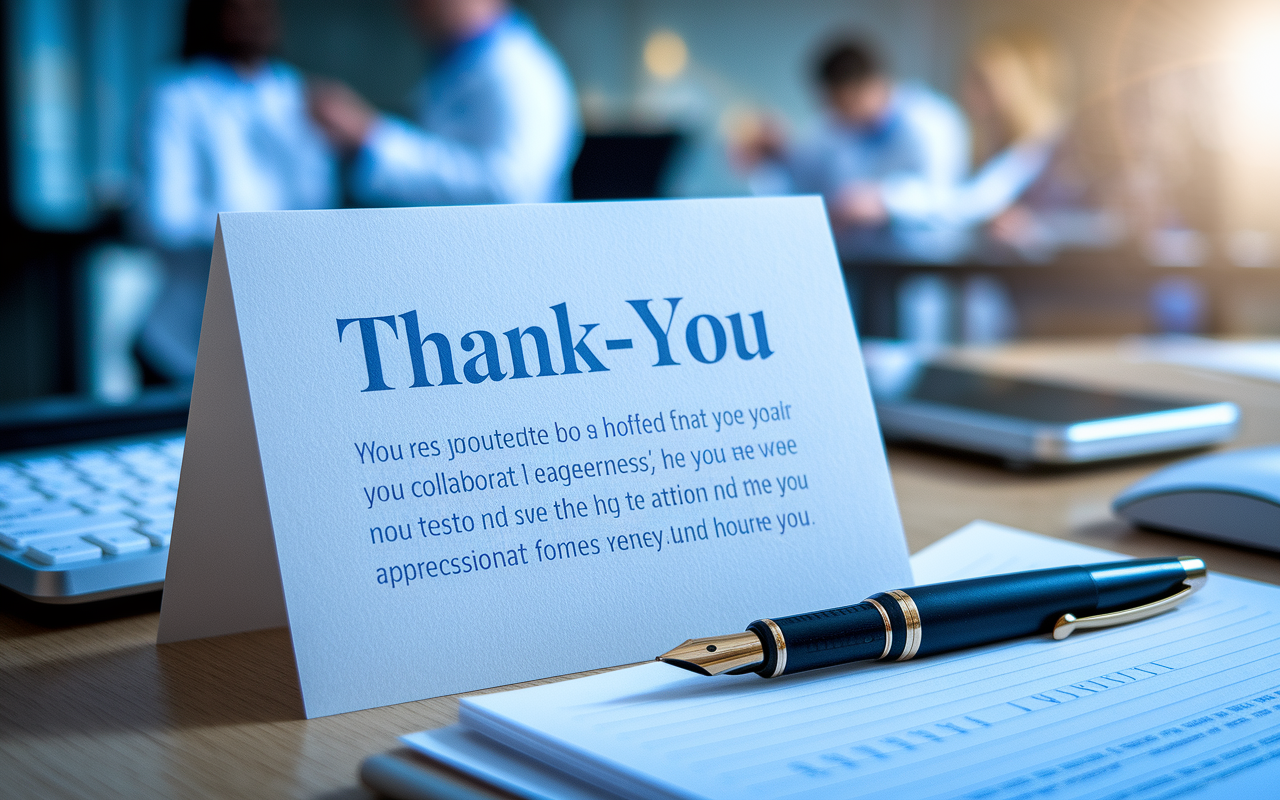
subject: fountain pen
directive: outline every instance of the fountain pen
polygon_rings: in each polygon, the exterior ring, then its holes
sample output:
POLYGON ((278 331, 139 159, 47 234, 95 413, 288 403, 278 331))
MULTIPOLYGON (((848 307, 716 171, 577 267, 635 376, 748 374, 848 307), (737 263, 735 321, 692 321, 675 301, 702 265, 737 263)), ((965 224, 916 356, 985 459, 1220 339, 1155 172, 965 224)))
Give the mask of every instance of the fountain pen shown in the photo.
POLYGON ((770 678, 863 660, 905 661, 915 657, 1047 632, 1060 641, 1075 631, 1108 627, 1146 619, 1174 608, 1207 581, 1206 565, 1200 558, 1185 556, 1175 558, 1145 559, 1029 571, 880 592, 858 604, 786 617, 756 620, 742 633, 689 640, 656 659, 704 675, 755 673, 770 678))

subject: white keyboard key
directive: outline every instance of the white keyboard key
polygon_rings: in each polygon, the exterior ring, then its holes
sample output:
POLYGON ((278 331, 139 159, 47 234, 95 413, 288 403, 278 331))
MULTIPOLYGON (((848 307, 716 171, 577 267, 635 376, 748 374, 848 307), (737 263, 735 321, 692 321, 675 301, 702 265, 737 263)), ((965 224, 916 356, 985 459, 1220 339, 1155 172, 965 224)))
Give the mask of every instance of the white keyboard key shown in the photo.
POLYGON ((139 530, 156 546, 169 546, 171 541, 172 520, 166 523, 146 523, 140 526, 139 530))
POLYGON ((176 484, 180 476, 180 469, 176 467, 167 466, 149 473, 146 476, 149 481, 156 484, 165 484, 172 483, 176 484))
POLYGON ((121 491, 135 488, 144 483, 134 476, 125 474, 117 475, 95 475, 89 476, 88 480, 105 490, 115 493, 121 491))
POLYGON ((0 527, 12 526, 27 522, 44 521, 64 517, 69 517, 84 513, 81 509, 66 501, 47 501, 40 503, 26 504, 0 510, 0 527))
POLYGON ((99 469, 117 467, 119 465, 110 454, 101 450, 86 450, 68 454, 67 459, 77 467, 81 469, 99 469))
MULTIPOLYGON (((64 517, 55 517, 48 520, 43 520, 38 516, 31 519, 18 518, 13 520, 0 521, 0 534, 16 533, 39 528, 57 529, 59 533, 74 532, 61 529, 59 526, 70 520, 88 519, 88 515, 78 508, 77 515, 68 515, 64 517)), ((45 506, 67 501, 46 501, 45 506)))
POLYGON ((114 477, 127 478, 134 477, 129 466, 118 462, 109 461, 98 464, 85 465, 80 468, 80 473, 96 480, 112 479, 114 477))
POLYGON ((26 460, 20 462, 20 468, 29 475, 43 477, 55 477, 74 474, 68 462, 59 456, 45 456, 26 460))
POLYGON ((69 470, 65 473, 47 474, 30 474, 32 487, 48 492, 49 487, 71 486, 84 483, 85 479, 81 474, 69 470))
POLYGON ((155 484, 120 490, 121 494, 141 505, 145 506, 163 504, 172 504, 176 499, 176 490, 165 486, 155 484))
POLYGON ((159 451, 149 450, 124 453, 119 454, 118 459, 140 473, 168 467, 170 461, 169 457, 159 451))
POLYGON ((116 511, 132 507, 135 505, 119 494, 112 492, 102 492, 76 497, 73 501, 76 507, 81 508, 90 513, 105 513, 111 511, 116 511))
POLYGON ((151 442, 137 442, 133 443, 119 445, 115 449, 118 456, 154 453, 157 449, 155 444, 151 442))
POLYGON ((15 467, 10 464, 0 464, 0 489, 26 488, 30 482, 29 478, 17 471, 15 467))
POLYGON ((171 438, 162 440, 157 443, 159 449, 174 458, 180 459, 183 453, 185 441, 185 436, 176 436, 171 438))
POLYGON ((58 566, 67 563, 102 557, 103 553, 101 548, 79 537, 60 537, 39 542, 29 547, 24 554, 29 559, 48 566, 58 566))
POLYGON ((171 480, 176 480, 178 476, 178 471, 168 464, 164 463, 147 466, 134 467, 132 472, 138 476, 144 484, 161 484, 171 480))
POLYGON ((36 503, 47 502, 50 497, 37 491, 28 484, 27 486, 8 488, 0 487, 0 501, 9 506, 15 506, 36 503))
POLYGON ((11 548, 22 548, 44 539, 65 535, 86 533, 106 528, 136 525, 135 519, 120 512, 111 512, 101 514, 85 515, 13 525, 0 526, 0 543, 11 548))
POLYGON ((133 517, 144 523, 153 522, 171 522, 174 514, 174 504, 170 502, 165 504, 156 504, 125 509, 121 511, 133 517))
POLYGON ((45 493, 57 497, 70 498, 89 493, 100 491, 101 489, 85 480, 77 477, 73 479, 41 480, 37 483, 36 488, 45 493))
POLYGON ((147 550, 152 547, 152 539, 130 528, 114 528, 93 533, 82 537, 87 541, 98 546, 109 555, 117 555, 147 550))
POLYGON ((23 475, 8 482, 0 483, 0 501, 2 501, 11 495, 22 495, 27 494, 33 491, 33 485, 32 481, 23 475))

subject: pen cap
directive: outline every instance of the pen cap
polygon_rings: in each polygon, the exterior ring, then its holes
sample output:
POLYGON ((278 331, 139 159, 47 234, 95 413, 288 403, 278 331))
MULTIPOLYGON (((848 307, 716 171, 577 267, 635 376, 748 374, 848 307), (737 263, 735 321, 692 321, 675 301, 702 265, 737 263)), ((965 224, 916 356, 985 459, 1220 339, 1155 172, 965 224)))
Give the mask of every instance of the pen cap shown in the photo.
POLYGON ((889 606, 896 631, 902 623, 905 636, 896 637, 889 659, 899 658, 906 651, 910 656, 941 652, 1051 631, 1055 621, 1065 612, 1081 616, 1093 613, 1097 607, 1097 588, 1087 569, 1081 565, 907 588, 901 592, 910 596, 918 616, 919 632, 914 653, 909 652, 912 640, 907 619, 899 623, 900 614, 893 615, 893 607, 902 605, 889 594, 876 596, 889 606))
POLYGON ((1158 559, 1143 559, 1086 566, 1098 590, 1098 600, 1097 613, 1106 613, 1144 604, 1181 589, 1189 576, 1181 561, 1177 559, 1162 558, 1158 559))

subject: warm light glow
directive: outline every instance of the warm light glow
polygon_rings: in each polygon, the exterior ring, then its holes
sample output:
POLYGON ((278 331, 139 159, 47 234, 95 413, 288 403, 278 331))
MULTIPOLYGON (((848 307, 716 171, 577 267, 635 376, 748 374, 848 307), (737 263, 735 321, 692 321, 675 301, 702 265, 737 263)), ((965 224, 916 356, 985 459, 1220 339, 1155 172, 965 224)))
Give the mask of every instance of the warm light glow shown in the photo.
POLYGON ((1274 134, 1280 131, 1280 15, 1275 13, 1241 21, 1229 36, 1226 51, 1226 95, 1230 106, 1228 112, 1233 122, 1252 128, 1253 135, 1260 134, 1258 126, 1274 134))
POLYGON ((1235 232, 1225 243, 1233 262, 1241 266, 1265 266, 1273 264, 1271 238, 1280 234, 1275 210, 1280 200, 1280 12, 1273 3, 1257 2, 1239 4, 1223 32, 1220 77, 1216 109, 1207 109, 1221 151, 1222 181, 1221 193, 1223 224, 1235 232))
POLYGON ((669 80, 679 75, 687 67, 688 57, 688 50, 683 38, 676 33, 668 30, 659 30, 650 35, 643 48, 643 59, 646 69, 655 77, 661 80, 669 80))

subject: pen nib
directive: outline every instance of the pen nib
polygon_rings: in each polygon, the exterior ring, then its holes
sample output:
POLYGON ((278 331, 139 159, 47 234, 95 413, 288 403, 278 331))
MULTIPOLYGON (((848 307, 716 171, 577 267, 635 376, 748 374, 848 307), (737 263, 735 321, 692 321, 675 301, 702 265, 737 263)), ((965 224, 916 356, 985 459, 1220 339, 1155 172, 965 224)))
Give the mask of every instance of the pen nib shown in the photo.
POLYGON ((764 648, 758 636, 750 631, 741 633, 688 640, 675 648, 661 655, 655 659, 707 676, 716 675, 742 668, 760 664, 764 661, 764 648))

